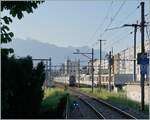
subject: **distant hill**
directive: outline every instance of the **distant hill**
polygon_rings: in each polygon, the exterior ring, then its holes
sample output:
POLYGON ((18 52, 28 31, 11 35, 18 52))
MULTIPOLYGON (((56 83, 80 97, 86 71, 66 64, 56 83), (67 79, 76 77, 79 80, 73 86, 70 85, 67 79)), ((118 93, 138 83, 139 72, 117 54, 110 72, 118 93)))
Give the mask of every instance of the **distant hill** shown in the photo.
MULTIPOLYGON (((71 47, 73 46, 65 47, 58 47, 58 46, 47 43, 40 42, 35 40, 29 39, 25 40, 21 39, 16 38, 18 39, 13 39, 12 42, 7 45, 9 47, 15 48, 14 49, 16 57, 17 56, 23 57, 29 55, 33 57, 31 58, 48 58, 52 57, 52 64, 60 64, 65 62, 67 58, 68 57, 73 60, 80 58, 81 61, 86 61, 89 59, 87 59, 81 55, 74 55, 73 52, 75 52, 76 49, 80 49, 83 52, 91 52, 90 49, 90 48, 86 46, 80 47, 71 47), (89 48, 89 51, 86 50, 88 50, 89 48)), ((94 58, 99 58, 99 50, 97 49, 95 50, 94 51, 94 58)), ((104 56, 106 52, 103 52, 103 54, 104 56)))

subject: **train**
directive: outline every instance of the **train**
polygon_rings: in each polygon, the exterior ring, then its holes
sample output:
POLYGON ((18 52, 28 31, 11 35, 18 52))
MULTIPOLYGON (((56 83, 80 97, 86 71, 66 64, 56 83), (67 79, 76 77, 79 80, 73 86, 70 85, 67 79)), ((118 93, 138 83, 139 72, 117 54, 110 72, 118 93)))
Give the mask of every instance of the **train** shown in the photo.
POLYGON ((74 77, 73 75, 69 77, 69 86, 73 86, 72 87, 76 86, 76 80, 75 75, 74 77))

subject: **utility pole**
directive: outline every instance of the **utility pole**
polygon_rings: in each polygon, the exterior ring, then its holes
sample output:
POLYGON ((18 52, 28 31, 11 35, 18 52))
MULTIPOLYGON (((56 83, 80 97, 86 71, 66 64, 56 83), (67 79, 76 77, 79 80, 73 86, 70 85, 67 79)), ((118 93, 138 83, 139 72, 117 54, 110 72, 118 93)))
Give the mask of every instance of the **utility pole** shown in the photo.
MULTIPOLYGON (((141 30, 141 54, 140 52, 141 55, 145 53, 144 42, 144 32, 145 22, 144 7, 144 2, 142 2, 140 3, 141 7, 141 24, 139 25, 135 24, 129 25, 123 25, 126 26, 133 26, 134 28, 134 80, 136 80, 136 75, 135 77, 136 70, 135 72, 136 66, 135 68, 136 62, 135 64, 136 56, 135 58, 136 50, 136 45, 135 47, 136 43, 136 35, 137 27, 140 26, 141 30)), ((140 68, 141 68, 140 72, 141 76, 141 110, 144 111, 144 98, 145 100, 144 96, 145 98, 144 91, 144 83, 145 77, 144 79, 145 74, 141 72, 144 72, 142 70, 143 64, 140 64, 140 68)))
POLYGON ((112 73, 114 76, 114 61, 113 50, 113 46, 112 48, 112 61, 113 59, 111 66, 112 64, 112 73))
MULTIPOLYGON (((141 2, 141 53, 144 53, 145 52, 144 45, 144 25, 145 21, 144 14, 144 2, 141 2)), ((144 73, 143 75, 141 71, 141 110, 144 111, 144 96, 145 98, 144 93, 144 73)))
POLYGON ((111 54, 111 50, 109 53, 109 59, 108 57, 109 65, 109 77, 108 90, 111 91, 111 61, 112 63, 111 54))
POLYGON ((92 92, 93 94, 94 82, 94 69, 93 65, 94 59, 94 49, 92 47, 92 92))
POLYGON ((90 53, 83 53, 79 51, 81 50, 76 49, 77 52, 73 53, 74 54, 80 54, 86 57, 92 61, 91 65, 92 71, 92 91, 93 93, 94 85, 94 68, 93 64, 94 60, 94 49, 92 47, 92 52, 90 53), (87 54, 91 54, 92 56, 92 58, 86 55, 87 54))
POLYGON ((136 80, 136 37, 137 29, 137 25, 135 25, 134 28, 134 83, 136 80))
POLYGON ((78 86, 80 89, 80 58, 78 61, 78 86))
POLYGON ((69 56, 67 58, 67 73, 65 81, 65 88, 67 85, 67 76, 69 79, 70 75, 70 70, 71 68, 69 56))
POLYGON ((136 24, 124 24, 124 27, 129 27, 127 26, 132 27, 134 27, 134 77, 133 75, 134 79, 133 79, 135 83, 136 79, 136 39, 137 27, 140 27, 140 25, 136 24))
POLYGON ((69 57, 67 57, 67 70, 66 68, 67 71, 67 75, 69 75, 69 57))
POLYGON ((50 76, 50 81, 52 84, 52 78, 51 65, 51 56, 49 59, 49 70, 50 74, 49 72, 50 76))
POLYGON ((49 82, 48 69, 48 59, 46 62, 46 80, 48 84, 49 87, 49 82))
POLYGON ((100 40, 102 39, 98 40, 100 44, 99 43, 100 47, 99 45, 100 49, 99 58, 100 62, 99 60, 100 63, 99 64, 99 87, 101 91, 101 66, 102 54, 102 41, 107 41, 105 40, 100 40))

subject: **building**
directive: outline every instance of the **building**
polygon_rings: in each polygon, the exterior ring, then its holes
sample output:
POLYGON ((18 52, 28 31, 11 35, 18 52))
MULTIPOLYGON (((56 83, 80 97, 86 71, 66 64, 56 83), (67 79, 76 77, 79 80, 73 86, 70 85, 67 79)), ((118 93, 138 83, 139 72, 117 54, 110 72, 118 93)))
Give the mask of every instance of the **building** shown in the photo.
MULTIPOLYGON (((121 89, 129 83, 133 82, 134 62, 134 48, 132 47, 128 48, 127 48, 114 55, 114 62, 112 66, 111 77, 111 82, 112 88, 117 87, 117 89, 121 89)), ((101 62, 101 85, 108 86, 109 78, 109 68, 108 61, 107 59, 103 59, 101 62)), ((99 77, 99 67, 100 61, 101 60, 95 59, 93 64, 94 68, 94 82, 95 80, 97 84, 98 83, 99 77)), ((140 81, 140 65, 137 65, 136 63, 136 75, 137 81, 140 81)), ((150 53, 150 43, 147 39, 147 41, 145 41, 145 52, 150 53)), ((89 75, 91 75, 91 61, 89 61, 88 66, 89 71, 89 75)), ((149 71, 149 67, 147 67, 147 75, 145 77, 147 81, 149 78, 149 74, 148 76, 149 71)), ((136 49, 137 53, 140 53, 140 45, 137 45, 136 49)), ((149 58, 149 53, 148 56, 149 58)))
MULTIPOLYGON (((108 74, 108 60, 106 59, 102 59, 101 62, 101 74, 108 74)), ((99 75, 99 71, 100 61, 101 60, 95 59, 93 64, 94 70, 94 75, 99 75)), ((92 71, 91 70, 91 61, 89 61, 88 64, 89 73, 90 75, 92 71)))
MULTIPOLYGON (((134 58, 134 51, 133 47, 129 47, 131 48, 127 48, 113 55, 114 60, 111 71, 111 79, 110 84, 111 82, 111 88, 117 90, 124 88, 127 84, 133 82, 134 58)), ((86 65, 81 68, 83 69, 80 69, 80 65, 79 61, 73 61, 68 59, 62 66, 61 68, 62 72, 63 70, 62 75, 69 76, 74 75, 78 81, 79 79, 81 83, 91 85, 92 81, 91 77, 92 73, 91 60, 89 61, 87 67, 86 65)), ((108 59, 102 59, 101 62, 101 85, 107 87, 108 87, 109 79, 109 66, 108 59)), ((99 84, 99 70, 100 60, 96 59, 94 59, 94 64, 93 62, 94 70, 94 84, 99 84)), ((140 81, 140 66, 138 65, 136 65, 136 71, 137 81, 140 81)), ((145 41, 145 50, 146 52, 150 52, 150 43, 149 41, 145 41)), ((140 51, 140 45, 137 45, 137 49, 136 50, 138 54, 140 51)), ((146 80, 150 79, 148 78, 148 73, 146 76, 146 80)), ((147 67, 147 70, 149 74, 149 67, 147 67)), ((148 57, 150 57, 149 55, 148 53, 148 57)))
POLYGON ((69 59, 68 59, 65 64, 65 74, 71 76, 72 75, 76 75, 78 72, 80 65, 79 61, 75 61, 77 60, 73 61, 69 59))
MULTIPOLYGON (((123 50, 115 55, 114 55, 116 60, 115 61, 114 65, 115 73, 115 74, 119 73, 117 74, 133 74, 134 70, 134 48, 132 47, 130 48, 126 48, 128 49, 123 50)), ((137 64, 137 60, 136 62, 136 76, 137 74, 136 79, 138 81, 140 81, 140 65, 137 64)), ((146 40, 145 43, 145 52, 148 53, 150 52, 150 41, 146 40)), ((141 51, 141 46, 139 45, 137 45, 136 50, 137 53, 140 53, 141 51)), ((147 67, 147 72, 148 70, 147 74, 149 71, 149 67, 147 67)), ((146 76, 146 77, 148 81, 148 73, 146 76)), ((137 59, 137 57, 135 58, 137 59)))
POLYGON ((80 65, 80 61, 76 61, 75 59, 75 61, 68 59, 67 60, 63 65, 62 63, 59 67, 59 69, 53 71, 57 71, 53 73, 55 73, 54 77, 54 81, 65 83, 69 83, 69 80, 71 76, 74 76, 77 81, 79 78, 80 65))

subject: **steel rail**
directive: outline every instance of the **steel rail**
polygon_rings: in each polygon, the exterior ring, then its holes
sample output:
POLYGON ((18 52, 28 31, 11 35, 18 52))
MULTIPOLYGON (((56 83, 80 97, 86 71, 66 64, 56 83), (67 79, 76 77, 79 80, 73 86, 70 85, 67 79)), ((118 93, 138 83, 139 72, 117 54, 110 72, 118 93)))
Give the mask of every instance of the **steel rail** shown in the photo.
POLYGON ((67 99, 65 114, 65 119, 68 119, 69 107, 69 96, 68 94, 66 99, 67 99))
POLYGON ((97 99, 96 97, 90 96, 84 93, 82 93, 78 91, 71 88, 68 88, 71 90, 79 94, 83 95, 92 99, 100 103, 101 103, 106 106, 110 108, 111 109, 113 109, 123 115, 129 119, 138 119, 136 118, 132 115, 124 111, 119 108, 112 105, 102 100, 97 99))
POLYGON ((112 109, 113 109, 123 115, 129 119, 136 119, 134 116, 120 109, 119 108, 112 105, 102 100, 100 100, 96 98, 92 97, 94 98, 91 98, 107 106, 112 109))
POLYGON ((94 112, 97 116, 97 119, 105 119, 105 117, 99 112, 95 109, 95 107, 88 102, 82 98, 78 96, 79 99, 87 105, 88 105, 91 110, 92 108, 92 112, 93 110, 94 112))

